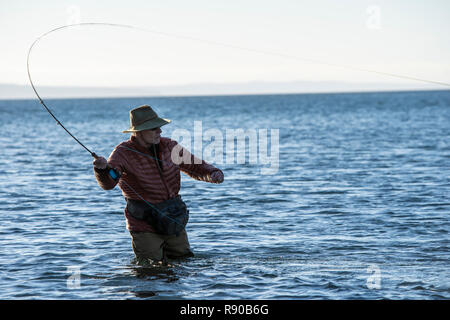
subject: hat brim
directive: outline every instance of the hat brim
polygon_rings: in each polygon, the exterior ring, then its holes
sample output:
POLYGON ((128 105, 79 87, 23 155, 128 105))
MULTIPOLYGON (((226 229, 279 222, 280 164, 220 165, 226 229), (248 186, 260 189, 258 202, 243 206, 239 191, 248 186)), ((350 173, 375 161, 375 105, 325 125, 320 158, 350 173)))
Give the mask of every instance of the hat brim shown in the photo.
POLYGON ((123 133, 130 133, 154 129, 170 123, 172 121, 171 120, 163 118, 158 118, 147 121, 140 125, 135 127, 132 127, 124 131, 121 132, 123 133))

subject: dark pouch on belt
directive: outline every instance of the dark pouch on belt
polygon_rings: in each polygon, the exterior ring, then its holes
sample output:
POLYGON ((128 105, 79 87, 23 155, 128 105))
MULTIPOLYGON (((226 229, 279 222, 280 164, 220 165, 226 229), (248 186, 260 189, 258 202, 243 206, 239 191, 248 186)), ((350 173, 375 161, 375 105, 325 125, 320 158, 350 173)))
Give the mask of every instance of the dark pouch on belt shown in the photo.
POLYGON ((189 211, 179 195, 178 196, 157 204, 149 204, 143 201, 127 199, 127 212, 133 217, 139 220, 143 220, 153 227, 157 233, 168 235, 178 235, 185 227, 189 218, 189 211))

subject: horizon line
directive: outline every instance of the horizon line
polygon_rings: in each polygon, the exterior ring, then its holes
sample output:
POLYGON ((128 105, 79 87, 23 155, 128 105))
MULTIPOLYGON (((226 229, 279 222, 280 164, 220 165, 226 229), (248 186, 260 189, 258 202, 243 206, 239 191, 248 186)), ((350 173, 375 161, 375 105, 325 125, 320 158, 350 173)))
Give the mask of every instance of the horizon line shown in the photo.
MULTIPOLYGON (((187 94, 155 95, 135 95, 113 96, 79 96, 69 97, 71 96, 63 97, 48 97, 44 100, 64 100, 87 99, 119 99, 158 98, 182 98, 205 97, 218 97, 241 96, 266 96, 273 95, 277 96, 290 95, 315 95, 338 94, 360 94, 383 93, 395 93, 418 92, 441 92, 450 91, 450 89, 439 89, 435 88, 429 89, 422 88, 420 89, 394 89, 390 90, 386 89, 378 90, 366 90, 362 89, 359 91, 334 91, 312 92, 280 92, 242 93, 238 93, 196 94, 187 94)), ((24 98, 16 97, 4 98, 0 97, 0 101, 11 100, 39 100, 38 97, 22 97, 24 98)))

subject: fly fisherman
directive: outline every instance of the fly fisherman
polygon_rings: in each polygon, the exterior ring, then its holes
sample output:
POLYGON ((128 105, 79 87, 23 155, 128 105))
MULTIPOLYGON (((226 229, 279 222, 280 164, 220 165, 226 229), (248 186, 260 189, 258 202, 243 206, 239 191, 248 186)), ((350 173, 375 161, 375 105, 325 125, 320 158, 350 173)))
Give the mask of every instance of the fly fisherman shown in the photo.
POLYGON ((127 203, 125 210, 126 224, 132 238, 132 247, 138 261, 166 261, 166 257, 173 258, 193 256, 185 229, 189 213, 184 202, 178 194, 180 189, 180 171, 197 180, 213 183, 223 183, 224 176, 221 170, 197 158, 182 147, 175 141, 165 137, 161 137, 161 126, 168 124, 170 120, 159 117, 150 106, 144 105, 130 111, 130 128, 122 133, 131 133, 130 139, 117 145, 107 160, 103 157, 97 157, 93 162, 95 176, 100 187, 106 190, 112 189, 118 184, 127 203))

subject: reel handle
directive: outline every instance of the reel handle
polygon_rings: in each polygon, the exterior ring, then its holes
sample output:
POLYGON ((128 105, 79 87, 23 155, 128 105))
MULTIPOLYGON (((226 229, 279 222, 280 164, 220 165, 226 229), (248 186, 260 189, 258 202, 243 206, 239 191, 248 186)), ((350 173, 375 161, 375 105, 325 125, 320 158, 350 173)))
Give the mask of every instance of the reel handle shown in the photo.
MULTIPOLYGON (((111 178, 116 181, 121 177, 120 173, 115 169, 108 165, 107 165, 105 169, 106 170, 108 170, 108 173, 111 178)), ((97 159, 100 157, 93 152, 92 151, 91 156, 95 158, 93 159, 97 159)))

